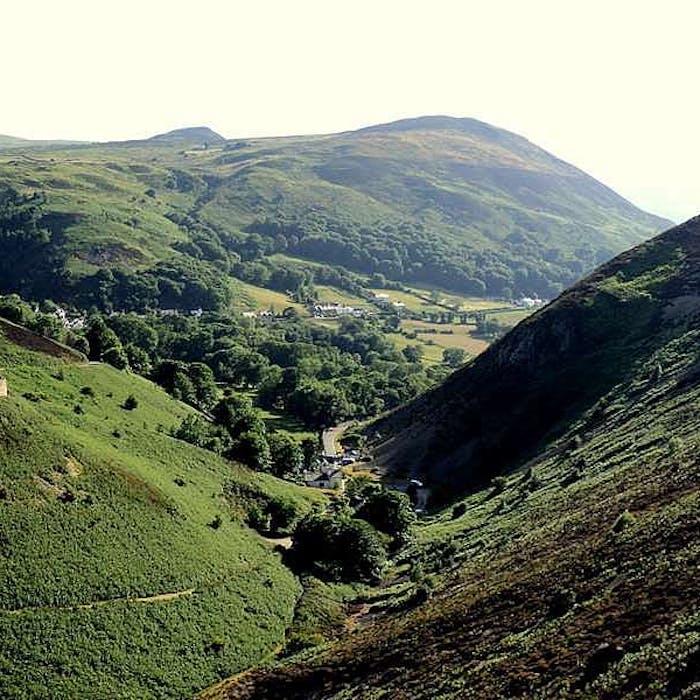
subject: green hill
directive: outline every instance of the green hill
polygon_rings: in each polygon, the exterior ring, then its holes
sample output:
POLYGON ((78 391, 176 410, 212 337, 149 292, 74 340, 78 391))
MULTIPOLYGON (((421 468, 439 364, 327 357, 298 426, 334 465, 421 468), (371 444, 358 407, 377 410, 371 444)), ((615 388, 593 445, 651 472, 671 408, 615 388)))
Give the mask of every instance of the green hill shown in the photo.
POLYGON ((176 698, 192 696, 196 690, 258 662, 282 643, 301 589, 299 583, 262 538, 244 524, 249 508, 279 496, 305 510, 316 496, 289 483, 253 472, 169 436, 169 430, 193 411, 142 378, 99 364, 84 362, 76 353, 5 322, 0 325, 0 373, 8 379, 9 397, 0 398, 0 692, 1 698, 176 698))
POLYGON ((427 117, 335 135, 225 141, 205 127, 179 130, 142 141, 0 155, 0 183, 23 194, 42 192, 45 196, 42 224, 52 232, 52 243, 40 254, 58 264, 51 276, 68 274, 73 281, 102 268, 148 269, 163 260, 195 259, 218 269, 231 269, 231 254, 246 263, 279 253, 411 283, 430 284, 474 296, 553 295, 604 260, 664 228, 669 222, 642 212, 598 182, 518 136, 471 119, 427 117))
POLYGON ((381 461, 398 473, 417 469, 439 500, 455 505, 424 520, 414 548, 405 554, 403 576, 387 582, 383 599, 412 580, 415 593, 389 609, 378 597, 354 633, 321 652, 252 673, 203 694, 204 698, 515 698, 696 698, 700 680, 700 577, 698 433, 700 306, 700 217, 616 258, 519 326, 446 383, 376 424, 372 432, 381 461))

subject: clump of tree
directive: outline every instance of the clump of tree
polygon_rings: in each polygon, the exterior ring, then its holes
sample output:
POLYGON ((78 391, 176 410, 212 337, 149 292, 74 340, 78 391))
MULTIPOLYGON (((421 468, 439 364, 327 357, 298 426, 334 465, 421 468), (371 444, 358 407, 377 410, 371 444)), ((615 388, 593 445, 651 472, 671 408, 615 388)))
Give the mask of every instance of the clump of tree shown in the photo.
POLYGON ((398 548, 409 542, 416 519, 415 513, 408 495, 388 489, 382 488, 370 491, 364 502, 356 511, 355 516, 366 521, 379 531, 389 536, 393 547, 398 548))
POLYGON ((327 514, 311 513, 302 519, 295 528, 291 553, 294 564, 301 569, 310 571, 321 577, 335 580, 373 582, 379 581, 386 563, 387 553, 380 534, 366 521, 351 517, 348 513, 336 514, 327 514))

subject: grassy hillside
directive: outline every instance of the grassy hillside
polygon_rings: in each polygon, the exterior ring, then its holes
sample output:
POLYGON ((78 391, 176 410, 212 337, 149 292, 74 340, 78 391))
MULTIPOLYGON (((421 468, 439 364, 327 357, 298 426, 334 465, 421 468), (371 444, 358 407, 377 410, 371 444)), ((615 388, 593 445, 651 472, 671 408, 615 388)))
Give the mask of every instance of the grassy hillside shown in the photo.
POLYGON ((518 327, 436 391, 380 424, 387 464, 399 467, 414 454, 438 497, 449 498, 455 505, 425 520, 413 550, 405 555, 405 571, 416 584, 415 595, 393 612, 369 611, 355 632, 318 653, 257 671, 202 695, 206 698, 483 698, 544 697, 583 698, 694 698, 700 686, 700 598, 698 520, 700 493, 698 446, 700 383, 697 348, 700 337, 700 219, 696 219, 614 260, 518 327), (419 586, 430 575, 428 590, 419 586))
POLYGON ((415 284, 430 284, 477 296, 539 294, 549 298, 603 260, 662 229, 667 222, 639 210, 590 177, 517 136, 470 119, 426 118, 331 136, 225 141, 205 128, 178 130, 149 140, 39 152, 29 147, 0 155, 0 183, 22 192, 46 192, 47 202, 44 223, 50 227, 60 251, 68 254, 67 269, 76 276, 105 267, 146 268, 168 257, 189 256, 219 265, 221 248, 237 253, 246 263, 277 252, 415 284))
POLYGON ((249 503, 281 496, 307 508, 313 496, 297 487, 245 469, 169 436, 167 431, 192 411, 143 379, 100 364, 88 364, 43 344, 43 354, 27 348, 36 336, 18 333, 15 326, 0 326, 0 372, 9 380, 10 396, 0 400, 0 695, 4 698, 177 698, 191 696, 196 689, 246 668, 274 650, 282 642, 301 588, 266 542, 242 523, 249 503), (139 404, 132 411, 124 408, 125 399, 132 394, 139 404))

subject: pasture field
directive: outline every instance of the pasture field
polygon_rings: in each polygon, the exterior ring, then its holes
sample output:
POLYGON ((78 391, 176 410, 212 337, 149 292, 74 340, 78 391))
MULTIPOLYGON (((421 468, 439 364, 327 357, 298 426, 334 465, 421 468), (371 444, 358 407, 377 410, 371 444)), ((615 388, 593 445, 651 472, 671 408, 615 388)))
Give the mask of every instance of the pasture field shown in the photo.
POLYGON ((442 348, 453 347, 462 348, 472 355, 477 355, 484 351, 489 345, 488 341, 472 336, 473 326, 469 326, 457 324, 433 324, 426 322, 407 319, 402 322, 402 329, 409 332, 417 331, 417 340, 408 339, 408 344, 420 341, 423 345, 428 340, 432 340, 435 346, 442 348), (437 332, 426 332, 433 330, 437 332))

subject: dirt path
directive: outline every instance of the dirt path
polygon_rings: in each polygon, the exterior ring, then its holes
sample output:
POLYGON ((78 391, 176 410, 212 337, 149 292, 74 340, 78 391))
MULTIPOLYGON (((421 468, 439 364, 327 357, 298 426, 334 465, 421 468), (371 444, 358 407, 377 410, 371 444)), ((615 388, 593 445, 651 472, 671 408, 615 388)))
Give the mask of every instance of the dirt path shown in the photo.
POLYGON ((194 588, 160 594, 152 596, 144 597, 125 597, 92 602, 67 606, 43 606, 29 607, 12 610, 0 610, 0 614, 5 615, 20 615, 43 611, 66 611, 95 608, 105 606, 116 603, 148 603, 165 602, 192 595, 196 592, 194 588))
POLYGON ((292 538, 288 536, 289 537, 274 538, 270 538, 262 536, 263 540, 275 546, 280 546, 285 549, 290 549, 292 545, 292 538))

